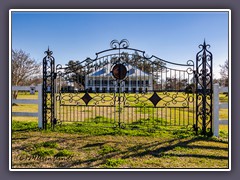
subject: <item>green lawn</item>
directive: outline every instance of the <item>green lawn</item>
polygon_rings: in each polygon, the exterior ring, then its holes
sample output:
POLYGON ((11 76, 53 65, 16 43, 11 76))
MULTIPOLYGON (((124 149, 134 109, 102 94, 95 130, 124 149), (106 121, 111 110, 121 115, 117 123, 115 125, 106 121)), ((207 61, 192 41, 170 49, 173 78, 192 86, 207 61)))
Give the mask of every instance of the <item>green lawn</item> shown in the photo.
MULTIPOLYGON (((190 130, 186 131, 184 128, 162 126, 156 131, 152 131, 148 129, 141 128, 129 129, 109 128, 103 127, 104 123, 99 122, 97 123, 93 122, 85 123, 81 122, 65 123, 61 126, 57 126, 54 130, 50 129, 46 131, 37 129, 37 118, 16 117, 12 117, 12 168, 222 168, 228 168, 229 164, 228 155, 229 151, 228 140, 228 126, 220 126, 220 138, 211 137, 195 136, 194 132, 190 130)), ((13 111, 26 111, 37 112, 37 106, 19 104, 12 107, 13 111)), ((23 95, 18 98, 37 98, 37 95, 23 95)), ((227 112, 220 112, 220 116, 227 118, 227 112)), ((137 124, 139 127, 144 126, 144 124, 137 124)))
POLYGON ((142 130, 129 130, 106 128, 97 128, 80 124, 71 124, 58 127, 53 130, 41 131, 36 128, 37 123, 33 122, 13 121, 12 128, 12 167, 15 168, 228 168, 228 140, 225 138, 209 138, 200 136, 196 136, 190 131, 165 131, 149 132, 142 130))

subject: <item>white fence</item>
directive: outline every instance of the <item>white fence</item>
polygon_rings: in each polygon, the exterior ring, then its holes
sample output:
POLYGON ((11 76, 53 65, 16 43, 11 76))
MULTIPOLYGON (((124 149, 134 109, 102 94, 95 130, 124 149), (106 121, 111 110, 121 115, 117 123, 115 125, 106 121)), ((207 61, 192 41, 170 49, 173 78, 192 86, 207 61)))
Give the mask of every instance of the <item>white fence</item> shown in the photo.
POLYGON ((220 124, 225 125, 229 125, 229 121, 227 120, 220 120, 219 117, 219 110, 222 109, 228 109, 228 103, 220 103, 219 100, 219 93, 228 92, 228 87, 219 87, 219 84, 214 84, 213 90, 213 94, 214 98, 213 99, 214 103, 213 110, 213 135, 218 137, 219 135, 219 126, 220 124))
POLYGON ((38 91, 38 99, 12 99, 12 105, 13 103, 22 104, 38 104, 38 112, 34 113, 26 112, 12 112, 12 116, 36 117, 38 117, 38 127, 41 128, 42 128, 42 85, 39 85, 35 87, 29 86, 12 86, 12 91, 30 91, 30 93, 35 93, 33 92, 38 91))

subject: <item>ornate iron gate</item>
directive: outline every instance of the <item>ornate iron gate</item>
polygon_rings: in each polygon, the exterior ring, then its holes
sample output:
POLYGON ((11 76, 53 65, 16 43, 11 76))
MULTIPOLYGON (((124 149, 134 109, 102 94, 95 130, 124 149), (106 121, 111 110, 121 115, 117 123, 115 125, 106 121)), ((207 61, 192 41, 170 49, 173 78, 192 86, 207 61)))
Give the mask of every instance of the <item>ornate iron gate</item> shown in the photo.
POLYGON ((134 128, 140 128, 145 127, 158 129, 168 126, 188 126, 193 127, 197 132, 200 119, 204 133, 206 132, 206 128, 211 120, 211 117, 206 119, 208 111, 204 103, 208 103, 207 96, 211 94, 211 90, 205 90, 210 86, 208 82, 202 79, 206 78, 211 79, 211 75, 203 70, 207 66, 211 66, 204 61, 210 61, 206 55, 207 52, 205 43, 200 47, 204 47, 197 55, 197 69, 195 70, 194 62, 190 59, 184 64, 175 63, 164 60, 155 56, 147 56, 144 51, 129 47, 129 42, 125 39, 120 41, 114 40, 110 43, 110 49, 105 50, 97 53, 94 59, 88 58, 81 62, 77 61, 71 61, 65 66, 57 65, 55 71, 53 54, 48 50, 47 55, 44 59, 43 75, 44 83, 43 89, 44 97, 44 123, 51 122, 52 126, 58 123, 69 122, 80 122, 94 124, 102 124, 106 126, 125 128, 129 127, 134 128), (50 85, 50 91, 46 91, 50 85), (203 63, 199 63, 202 59, 203 63), (201 90, 197 87, 201 86, 201 90))
POLYGON ((206 44, 205 39, 203 45, 199 45, 199 49, 200 47, 202 49, 197 53, 196 58, 196 85, 197 89, 196 94, 196 120, 197 118, 196 124, 196 128, 200 125, 203 134, 206 135, 207 133, 207 129, 210 129, 209 133, 212 133, 212 108, 213 104, 212 99, 213 88, 212 77, 212 53, 206 49, 210 47, 211 46, 206 44))
POLYGON ((52 55, 52 51, 49 50, 49 47, 47 51, 44 52, 47 54, 43 59, 43 91, 42 89, 43 97, 43 128, 46 129, 47 129, 47 123, 51 122, 50 123, 52 126, 53 128, 54 123, 56 123, 54 111, 55 109, 54 95, 55 89, 54 91, 55 85, 55 80, 56 76, 55 69, 55 60, 53 56, 52 55))

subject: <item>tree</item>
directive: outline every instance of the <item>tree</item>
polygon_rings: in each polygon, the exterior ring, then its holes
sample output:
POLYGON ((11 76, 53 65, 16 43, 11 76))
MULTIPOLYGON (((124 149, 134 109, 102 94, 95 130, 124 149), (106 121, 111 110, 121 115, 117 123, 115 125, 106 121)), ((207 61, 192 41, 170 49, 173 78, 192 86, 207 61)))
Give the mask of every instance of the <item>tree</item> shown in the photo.
POLYGON ((76 61, 70 60, 67 65, 67 68, 65 70, 65 75, 64 77, 65 81, 74 83, 74 87, 76 87, 83 90, 85 86, 85 78, 86 74, 91 72, 93 70, 89 68, 87 68, 87 70, 83 67, 83 63, 82 65, 79 61, 76 61))
POLYGON ((165 63, 159 59, 149 60, 149 61, 144 57, 140 56, 138 52, 136 50, 132 56, 132 58, 128 60, 130 64, 136 67, 145 72, 150 74, 153 73, 153 75, 154 75, 166 69, 166 63, 165 63))
POLYGON ((223 65, 218 65, 221 67, 220 72, 221 77, 220 80, 221 85, 228 86, 228 75, 229 65, 228 67, 229 63, 228 65, 228 60, 226 60, 223 65))
POLYGON ((186 90, 186 88, 190 88, 192 87, 188 85, 187 80, 188 79, 183 79, 179 77, 178 78, 174 77, 167 77, 166 79, 165 86, 166 90, 186 90))
MULTIPOLYGON (((11 74, 12 78, 12 85, 16 86, 20 86, 27 85, 30 79, 34 78, 37 74, 38 76, 40 72, 40 68, 41 64, 36 62, 33 58, 31 58, 29 54, 20 49, 21 50, 12 50, 12 70, 11 74)), ((17 97, 18 92, 14 90, 13 94, 13 98, 16 99, 17 97)))

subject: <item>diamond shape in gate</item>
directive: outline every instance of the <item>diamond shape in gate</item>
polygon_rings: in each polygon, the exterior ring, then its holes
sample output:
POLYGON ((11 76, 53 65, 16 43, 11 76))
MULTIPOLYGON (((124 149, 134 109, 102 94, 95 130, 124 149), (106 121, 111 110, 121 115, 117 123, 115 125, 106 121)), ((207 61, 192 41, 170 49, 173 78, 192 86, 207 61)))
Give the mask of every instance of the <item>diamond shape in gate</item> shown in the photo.
POLYGON ((154 93, 149 99, 153 104, 155 108, 156 106, 160 100, 162 100, 161 96, 160 98, 159 96, 155 91, 154 93))
POLYGON ((86 103, 84 104, 88 105, 89 101, 93 99, 88 93, 87 91, 81 99, 86 103))

